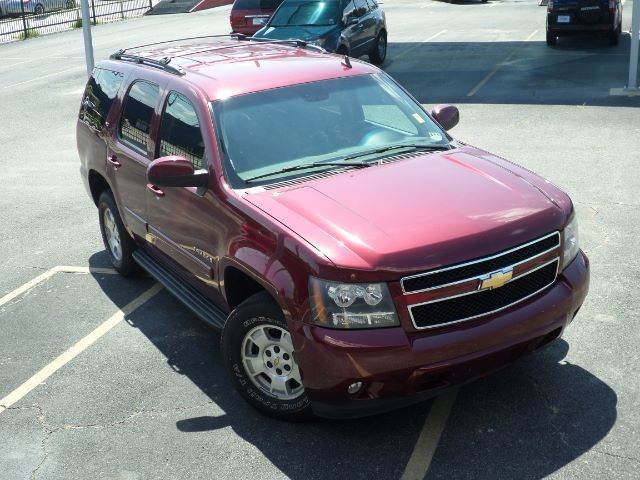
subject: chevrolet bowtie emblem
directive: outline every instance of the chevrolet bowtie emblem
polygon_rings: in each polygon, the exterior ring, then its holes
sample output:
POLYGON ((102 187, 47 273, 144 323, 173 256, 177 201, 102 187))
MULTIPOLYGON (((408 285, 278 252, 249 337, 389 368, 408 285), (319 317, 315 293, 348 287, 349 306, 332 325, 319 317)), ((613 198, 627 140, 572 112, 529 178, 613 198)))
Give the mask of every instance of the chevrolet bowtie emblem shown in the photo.
POLYGON ((481 283, 479 287, 479 290, 493 289, 500 288, 512 279, 513 275, 513 268, 507 269, 492 273, 480 279, 481 283))

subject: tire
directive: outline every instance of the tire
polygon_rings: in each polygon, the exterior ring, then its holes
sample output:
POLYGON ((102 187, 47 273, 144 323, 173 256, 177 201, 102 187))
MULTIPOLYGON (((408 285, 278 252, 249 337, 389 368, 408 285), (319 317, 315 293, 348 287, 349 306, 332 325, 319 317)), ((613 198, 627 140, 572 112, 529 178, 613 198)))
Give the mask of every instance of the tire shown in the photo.
POLYGON ((387 34, 383 29, 378 35, 371 50, 368 55, 371 62, 376 65, 381 65, 386 58, 387 50, 387 34))
POLYGON ((547 30, 546 37, 546 42, 548 46, 553 46, 557 45, 557 36, 548 31, 547 30))
POLYGON ((619 26, 609 34, 609 44, 612 46, 616 46, 619 44, 619 40, 621 35, 621 26, 619 26))
POLYGON ((67 0, 66 4, 66 8, 68 9, 72 9, 76 8, 76 5, 75 0, 67 0))
POLYGON ((284 316, 280 308, 266 292, 261 292, 250 297, 233 310, 228 318, 222 333, 220 349, 225 367, 230 375, 235 388, 246 401, 259 411, 271 417, 288 421, 305 421, 313 417, 310 403, 304 391, 297 365, 294 360, 293 349, 284 316), (269 386, 273 387, 273 378, 279 379, 278 386, 284 388, 278 393, 268 393, 269 386), (285 374, 285 367, 290 372, 285 374))
POLYGON ((37 4, 34 8, 34 15, 40 15, 45 13, 45 10, 43 5, 41 4, 37 4))
POLYGON ((98 201, 99 223, 103 241, 112 265, 114 269, 124 276, 131 276, 138 272, 138 266, 132 256, 137 246, 125 228, 117 208, 111 190, 105 190, 100 196, 98 201))

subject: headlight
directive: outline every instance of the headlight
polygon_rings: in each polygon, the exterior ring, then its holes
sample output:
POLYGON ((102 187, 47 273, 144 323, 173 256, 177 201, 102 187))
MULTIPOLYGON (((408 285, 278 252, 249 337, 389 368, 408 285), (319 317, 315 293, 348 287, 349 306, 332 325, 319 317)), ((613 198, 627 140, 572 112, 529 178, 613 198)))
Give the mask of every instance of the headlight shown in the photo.
POLYGON ((394 304, 386 284, 382 283, 362 284, 340 283, 320 280, 312 277, 309 283, 312 322, 328 328, 351 329, 361 329, 398 326, 399 323, 394 304))
POLYGON ((573 260, 579 252, 579 239, 577 218, 574 213, 571 219, 565 228, 562 233, 563 243, 563 269, 567 267, 573 260))

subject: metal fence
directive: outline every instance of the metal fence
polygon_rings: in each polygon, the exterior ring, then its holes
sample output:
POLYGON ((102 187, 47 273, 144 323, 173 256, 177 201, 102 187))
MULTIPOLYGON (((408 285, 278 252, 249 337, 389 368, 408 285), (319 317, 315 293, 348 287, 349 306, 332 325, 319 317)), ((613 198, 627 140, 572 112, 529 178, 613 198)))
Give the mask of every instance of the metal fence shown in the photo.
MULTIPOLYGON (((46 34, 82 27, 82 19, 80 9, 80 0, 0 0, 0 43, 21 40, 46 34)), ((159 0, 89 0, 90 14, 92 25, 120 20, 125 18, 141 16, 156 4, 159 0)))

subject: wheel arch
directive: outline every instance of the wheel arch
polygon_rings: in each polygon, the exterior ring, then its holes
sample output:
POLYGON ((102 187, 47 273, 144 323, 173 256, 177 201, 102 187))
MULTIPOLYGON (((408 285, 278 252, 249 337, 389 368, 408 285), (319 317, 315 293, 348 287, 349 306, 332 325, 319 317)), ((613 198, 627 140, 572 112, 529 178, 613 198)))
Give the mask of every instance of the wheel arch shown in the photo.
POLYGON ((97 206, 100 195, 106 190, 111 190, 111 187, 105 177, 97 171, 92 169, 88 174, 88 181, 90 193, 95 205, 97 206))

